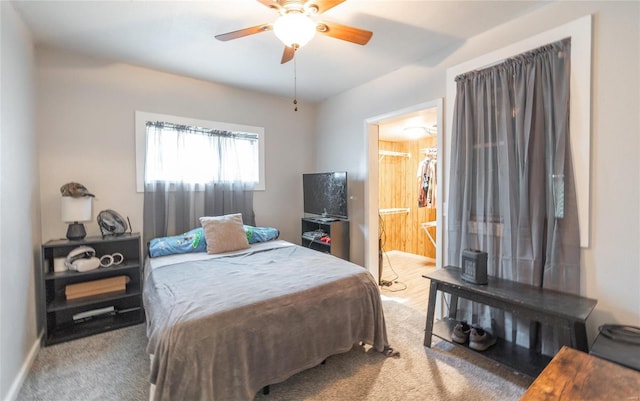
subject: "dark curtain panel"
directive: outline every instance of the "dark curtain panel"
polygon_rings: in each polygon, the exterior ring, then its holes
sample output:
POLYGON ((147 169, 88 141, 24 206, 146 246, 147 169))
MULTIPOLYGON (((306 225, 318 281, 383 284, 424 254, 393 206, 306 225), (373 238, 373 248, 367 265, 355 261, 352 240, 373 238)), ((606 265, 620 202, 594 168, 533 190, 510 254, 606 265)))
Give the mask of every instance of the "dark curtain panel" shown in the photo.
POLYGON ((242 212, 244 224, 255 226, 255 216, 253 208, 253 189, 251 185, 239 182, 231 183, 190 184, 185 183, 154 182, 145 184, 144 203, 144 239, 145 243, 157 237, 177 235, 201 226, 199 218, 203 216, 215 216, 242 212))
MULTIPOLYGON (((457 77, 457 90, 454 113, 448 211, 448 262, 461 265, 461 252, 465 249, 479 249, 488 253, 488 273, 493 276, 572 293, 579 292, 580 269, 578 217, 569 139, 570 39, 565 39, 518 56, 484 70, 471 72, 457 77)), ((530 336, 534 337, 543 353, 553 355, 557 351, 558 337, 547 327, 530 329, 529 322, 520 322, 503 312, 464 302, 460 317, 490 329, 500 337, 528 346, 530 336)))
POLYGON ((243 220, 243 224, 255 226, 255 214, 253 208, 253 188, 250 184, 236 183, 228 183, 214 183, 205 185, 205 196, 204 211, 206 216, 216 216, 234 213, 242 213, 243 220))

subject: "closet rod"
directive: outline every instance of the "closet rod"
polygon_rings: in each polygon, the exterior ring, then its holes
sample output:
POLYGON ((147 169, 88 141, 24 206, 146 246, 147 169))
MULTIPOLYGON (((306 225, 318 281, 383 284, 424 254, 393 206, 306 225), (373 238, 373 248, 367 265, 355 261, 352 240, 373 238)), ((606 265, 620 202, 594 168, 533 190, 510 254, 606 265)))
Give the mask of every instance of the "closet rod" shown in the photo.
POLYGON ((409 153, 400 152, 385 150, 379 150, 379 155, 388 156, 395 156, 411 158, 411 154, 409 153))
POLYGON ((393 214, 404 213, 408 213, 410 212, 410 208, 388 208, 384 209, 379 209, 379 214, 393 214))

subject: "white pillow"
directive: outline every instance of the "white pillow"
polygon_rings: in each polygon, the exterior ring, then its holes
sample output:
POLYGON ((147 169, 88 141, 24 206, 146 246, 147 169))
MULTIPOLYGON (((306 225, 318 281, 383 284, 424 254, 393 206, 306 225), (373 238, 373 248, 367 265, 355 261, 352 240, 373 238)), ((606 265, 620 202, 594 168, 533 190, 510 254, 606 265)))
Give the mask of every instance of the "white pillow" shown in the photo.
POLYGON ((244 249, 249 248, 249 244, 243 226, 242 215, 238 213, 223 216, 201 217, 200 221, 204 231, 204 235, 207 243, 207 254, 214 254, 244 249))

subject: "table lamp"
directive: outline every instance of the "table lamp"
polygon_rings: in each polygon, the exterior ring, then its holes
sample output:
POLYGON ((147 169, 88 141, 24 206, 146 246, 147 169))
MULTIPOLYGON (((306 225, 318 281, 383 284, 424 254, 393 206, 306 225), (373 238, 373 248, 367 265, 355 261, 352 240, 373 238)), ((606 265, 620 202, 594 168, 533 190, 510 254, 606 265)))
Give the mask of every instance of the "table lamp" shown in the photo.
POLYGON ((66 223, 69 223, 66 235, 66 238, 70 240, 80 240, 86 237, 85 227, 81 222, 92 220, 92 197, 88 196, 79 197, 63 196, 61 203, 62 220, 66 223))

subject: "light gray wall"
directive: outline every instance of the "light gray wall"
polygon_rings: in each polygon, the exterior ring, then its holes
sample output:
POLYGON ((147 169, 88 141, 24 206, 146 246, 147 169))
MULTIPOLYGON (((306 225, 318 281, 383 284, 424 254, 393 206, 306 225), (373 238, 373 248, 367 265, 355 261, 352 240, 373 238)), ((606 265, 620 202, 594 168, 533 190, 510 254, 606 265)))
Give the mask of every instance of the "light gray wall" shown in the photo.
POLYGON ((315 106, 302 104, 298 113, 293 111, 290 100, 123 64, 94 59, 49 48, 38 48, 36 53, 38 106, 37 116, 40 151, 42 219, 42 236, 45 240, 64 237, 67 228, 60 220, 60 185, 74 180, 85 185, 96 197, 94 204, 94 221, 85 225, 90 236, 100 234, 95 217, 100 210, 113 209, 130 218, 134 231, 142 231, 143 195, 136 192, 134 133, 134 114, 135 110, 217 121, 265 127, 266 190, 256 192, 254 199, 257 225, 279 227, 283 239, 298 243, 302 211, 302 191, 301 174, 313 167, 312 137, 315 125, 315 106))
POLYGON ((34 274, 38 265, 40 238, 39 191, 37 148, 35 128, 34 59, 34 54, 31 36, 9 2, 0 2, 1 35, 0 124, 0 400, 17 393, 19 383, 15 379, 20 376, 30 355, 34 354, 37 337, 34 274))
MULTIPOLYGON (((519 19, 510 22, 471 39, 457 47, 353 89, 326 101, 319 106, 316 150, 319 169, 346 169, 352 179, 359 180, 351 187, 353 198, 350 208, 359 212, 351 214, 351 243, 352 259, 362 264, 364 260, 364 182, 367 176, 365 119, 446 96, 446 69, 589 14, 594 14, 593 35, 592 103, 591 208, 591 247, 582 250, 582 294, 598 300, 596 309, 589 321, 591 341, 598 325, 608 321, 640 325, 640 206, 638 202, 640 177, 640 124, 638 111, 640 107, 640 33, 638 25, 640 4, 635 2, 555 2, 519 19)), ((450 150, 445 148, 445 158, 450 150)))

